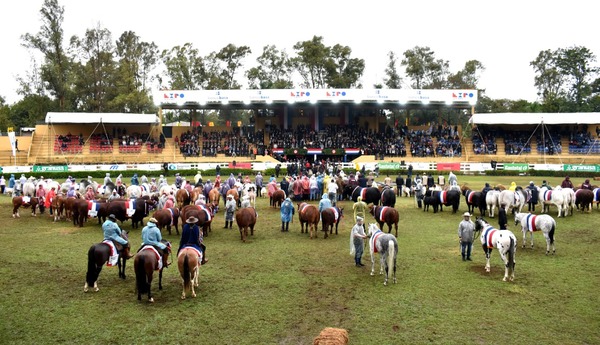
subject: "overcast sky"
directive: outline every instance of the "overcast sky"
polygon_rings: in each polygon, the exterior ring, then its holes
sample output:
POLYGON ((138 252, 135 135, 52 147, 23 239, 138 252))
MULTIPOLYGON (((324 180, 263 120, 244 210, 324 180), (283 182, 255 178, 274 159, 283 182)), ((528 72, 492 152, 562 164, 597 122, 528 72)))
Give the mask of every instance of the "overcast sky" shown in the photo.
MULTIPOLYGON (((404 51, 420 46, 429 46, 437 58, 449 61, 451 73, 463 69, 465 61, 477 59, 485 66, 480 85, 493 98, 524 99, 534 102, 537 98, 533 70, 529 64, 542 50, 585 46, 596 55, 600 55, 600 42, 597 18, 599 5, 592 1, 536 1, 516 0, 495 1, 449 0, 419 1, 271 1, 231 0, 207 1, 105 0, 101 1, 58 0, 65 9, 64 31, 66 43, 72 35, 82 36, 86 29, 100 25, 110 30, 114 41, 125 31, 132 30, 145 41, 154 41, 161 50, 191 42, 204 55, 217 51, 230 43, 249 46, 254 54, 244 62, 246 69, 253 66, 264 45, 273 45, 293 55, 293 44, 311 39, 315 35, 323 37, 326 45, 340 44, 352 48, 352 57, 365 59, 366 67, 361 81, 365 89, 383 81, 388 51, 393 51, 401 58, 404 51)), ((2 49, 0 69, 0 93, 10 104, 18 100, 16 76, 23 75, 31 65, 30 52, 21 45, 21 35, 28 33, 35 34, 39 31, 42 0, 3 1, 2 7, 3 17, 0 23, 0 45, 2 49)))

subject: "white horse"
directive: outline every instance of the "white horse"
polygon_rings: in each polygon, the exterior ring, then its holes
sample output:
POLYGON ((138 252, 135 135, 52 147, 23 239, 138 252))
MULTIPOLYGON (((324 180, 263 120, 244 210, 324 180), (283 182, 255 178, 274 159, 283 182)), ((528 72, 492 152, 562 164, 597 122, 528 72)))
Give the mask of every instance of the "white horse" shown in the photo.
POLYGON ((515 191, 505 190, 501 191, 498 197, 498 204, 503 205, 507 213, 514 209, 518 212, 521 212, 523 207, 527 201, 526 196, 522 189, 520 188, 515 191))
POLYGON ((371 270, 371 275, 374 275, 375 258, 374 253, 380 253, 380 274, 383 274, 385 269, 385 276, 384 285, 386 285, 392 269, 393 269, 393 280, 395 284, 397 282, 396 275, 396 261, 398 250, 398 244, 395 236, 391 234, 387 234, 381 231, 376 224, 372 223, 369 226, 369 230, 368 235, 370 238, 369 242, 370 246, 370 256, 372 265, 371 270))
POLYGON ((562 188, 563 196, 565 200, 564 201, 564 216, 566 216, 570 214, 572 217, 574 211, 576 207, 575 202, 575 191, 571 188, 562 188))
POLYGON ((515 213, 515 225, 521 224, 523 235, 523 248, 525 248, 527 231, 531 234, 531 246, 533 249, 533 231, 542 231, 546 240, 547 246, 546 256, 548 254, 552 245, 552 254, 555 254, 554 237, 556 222, 550 215, 535 215, 528 213, 515 213))
POLYGON ((542 187, 539 192, 539 198, 541 202, 543 207, 542 209, 542 213, 549 213, 549 205, 552 204, 556 205, 558 209, 558 218, 563 214, 563 210, 567 212, 566 208, 568 207, 566 204, 564 194, 561 187, 557 187, 553 190, 549 190, 545 187, 542 187))
POLYGON ((36 192, 36 183, 34 179, 30 178, 23 184, 22 189, 22 194, 23 196, 27 196, 34 197, 36 192))
POLYGON ((487 192, 486 197, 486 206, 488 211, 488 215, 493 218, 494 216, 494 212, 496 207, 500 208, 499 207, 498 199, 499 199, 500 192, 496 190, 491 190, 487 192))
POLYGON ((479 217, 475 223, 475 227, 476 231, 481 231, 480 241, 486 256, 486 263, 485 268, 486 272, 491 272, 490 261, 491 253, 494 247, 497 248, 500 255, 505 264, 505 273, 503 281, 514 280, 515 259, 517 240, 514 234, 509 230, 500 230, 496 229, 485 221, 484 219, 479 217))
POLYGON ((142 190, 140 186, 136 185, 130 185, 132 186, 127 187, 126 194, 127 192, 127 196, 129 199, 136 198, 136 199, 141 197, 142 195, 142 190))

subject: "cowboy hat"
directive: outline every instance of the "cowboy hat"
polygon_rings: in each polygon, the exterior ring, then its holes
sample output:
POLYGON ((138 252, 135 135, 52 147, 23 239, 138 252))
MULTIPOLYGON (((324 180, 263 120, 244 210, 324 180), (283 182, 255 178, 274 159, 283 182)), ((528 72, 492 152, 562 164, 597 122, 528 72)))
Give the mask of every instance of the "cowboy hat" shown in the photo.
POLYGON ((158 223, 157 219, 153 217, 149 219, 148 222, 157 223, 158 223))
POLYGON ((114 214, 110 214, 108 217, 108 219, 114 222, 118 221, 117 220, 115 215, 114 214))
POLYGON ((463 215, 463 217, 471 217, 471 214, 469 212, 465 212, 463 215))
POLYGON ((186 223, 190 224, 194 224, 198 222, 198 219, 196 217, 192 216, 191 215, 188 219, 187 217, 186 223))

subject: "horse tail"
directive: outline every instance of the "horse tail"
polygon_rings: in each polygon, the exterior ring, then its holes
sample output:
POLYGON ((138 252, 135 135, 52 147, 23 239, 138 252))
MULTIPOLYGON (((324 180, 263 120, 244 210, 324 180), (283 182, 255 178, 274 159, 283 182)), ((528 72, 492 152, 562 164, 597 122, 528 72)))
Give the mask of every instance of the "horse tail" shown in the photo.
POLYGON ((99 274, 99 273, 96 266, 95 257, 95 245, 94 245, 89 249, 88 254, 88 264, 86 276, 86 281, 89 286, 93 286, 96 281, 97 281, 99 274))
POLYGON ((135 266, 136 282, 136 286, 139 294, 149 293, 150 289, 149 284, 148 285, 147 280, 145 266, 145 259, 144 255, 139 255, 135 258, 138 260, 135 266))
POLYGON ((394 242, 391 238, 388 242, 388 250, 387 265, 387 269, 386 274, 388 278, 392 275, 393 270, 395 269, 394 265, 395 263, 396 251, 395 240, 394 242))
POLYGON ((188 259, 188 254, 186 253, 184 257, 183 268, 183 281, 184 289, 188 289, 190 286, 191 276, 188 264, 189 260, 188 259))
POLYGON ((510 243, 508 253, 508 267, 511 267, 509 268, 514 269, 515 263, 515 258, 516 246, 515 239, 511 236, 508 238, 510 239, 510 243))
POLYGON ((553 219, 551 229, 549 233, 550 244, 554 244, 554 236, 556 225, 556 223, 553 219))

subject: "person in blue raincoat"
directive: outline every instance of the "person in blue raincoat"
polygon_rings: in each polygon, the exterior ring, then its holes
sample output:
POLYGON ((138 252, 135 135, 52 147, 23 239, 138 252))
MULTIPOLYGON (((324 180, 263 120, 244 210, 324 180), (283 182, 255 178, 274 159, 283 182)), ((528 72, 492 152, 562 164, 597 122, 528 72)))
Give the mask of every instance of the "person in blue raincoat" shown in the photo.
POLYGON ((319 212, 321 212, 326 209, 329 208, 333 207, 332 206, 331 200, 329 198, 327 193, 324 193, 319 203, 319 212))
POLYGON ((137 173, 134 173, 133 177, 131 179, 131 184, 133 185, 137 185, 135 186, 139 185, 139 182, 137 173))
POLYGON ((123 256, 126 258, 131 258, 130 252, 129 248, 130 248, 129 242, 124 238, 122 236, 122 231, 118 225, 117 220, 114 214, 110 214, 107 219, 102 225, 104 240, 111 240, 123 246, 123 256))
POLYGON ((290 197, 286 198, 282 204, 280 209, 282 225, 281 231, 289 231, 289 222, 292 221, 295 211, 294 205, 293 204, 290 198, 288 198, 290 197))

